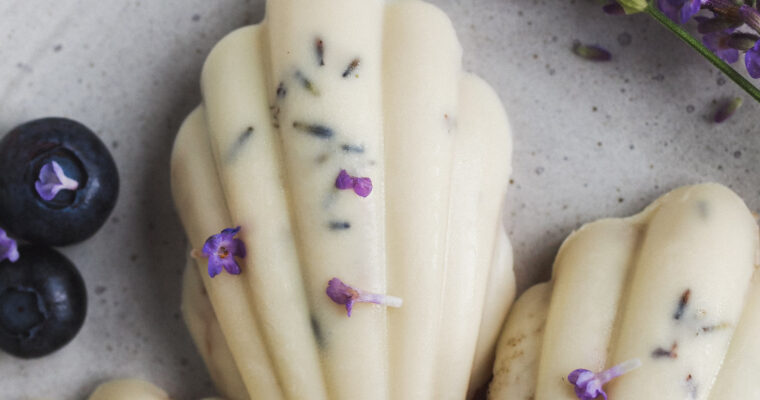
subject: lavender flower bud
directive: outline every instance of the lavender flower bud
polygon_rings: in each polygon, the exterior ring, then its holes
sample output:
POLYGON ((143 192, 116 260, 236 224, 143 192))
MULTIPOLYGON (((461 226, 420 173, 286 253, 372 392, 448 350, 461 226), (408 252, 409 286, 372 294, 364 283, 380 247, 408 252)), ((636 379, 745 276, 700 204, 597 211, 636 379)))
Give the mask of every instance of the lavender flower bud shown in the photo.
POLYGON ((750 27, 756 31, 760 33, 760 13, 755 8, 745 5, 740 8, 740 13, 743 21, 750 27))
POLYGON ((627 14, 630 14, 644 11, 648 5, 646 0, 616 0, 623 8, 627 14))
POLYGON ((723 104, 717 111, 714 117, 714 123, 720 123, 726 120, 730 117, 740 108, 743 103, 743 99, 738 97, 737 97, 723 104))
POLYGON ((760 38, 757 35, 746 33, 739 32, 741 33, 734 33, 729 36, 727 42, 727 46, 738 50, 745 51, 749 50, 754 47, 757 42, 760 38))

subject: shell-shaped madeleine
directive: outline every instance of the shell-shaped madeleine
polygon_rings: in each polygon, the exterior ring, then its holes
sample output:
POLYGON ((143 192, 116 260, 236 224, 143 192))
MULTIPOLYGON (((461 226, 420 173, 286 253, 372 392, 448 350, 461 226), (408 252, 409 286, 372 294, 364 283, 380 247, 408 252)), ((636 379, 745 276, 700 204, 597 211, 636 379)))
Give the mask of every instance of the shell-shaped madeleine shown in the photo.
POLYGON ((185 295, 185 316, 222 393, 232 398, 301 399, 463 399, 488 380, 495 341, 514 294, 511 248, 501 225, 501 207, 510 171, 511 143, 509 124, 498 97, 485 82, 461 70, 461 49, 449 19, 439 9, 418 0, 270 0, 263 23, 239 29, 222 40, 209 55, 202 72, 203 103, 187 119, 177 137, 172 158, 172 191, 192 248, 200 250, 207 238, 227 227, 242 227, 238 237, 246 243, 247 255, 240 260, 242 274, 208 277, 206 258, 193 261, 198 272, 185 287, 204 287, 206 297, 185 295), (354 306, 351 316, 325 294, 327 282, 336 277, 360 290, 402 298, 400 309, 361 303, 354 306), (352 176, 370 178, 373 190, 366 196, 336 187, 336 180, 343 169, 352 176), (203 345, 229 352, 230 362, 203 349, 203 345), (240 379, 223 372, 233 366, 240 379))
POLYGON ((524 399, 547 400, 578 399, 567 377, 572 370, 583 369, 598 372, 630 360, 639 359, 640 367, 610 381, 604 387, 609 399, 709 400, 755 398, 760 394, 760 380, 755 378, 760 372, 760 282, 757 275, 758 231, 754 217, 740 198, 728 188, 715 184, 702 184, 679 188, 661 197, 641 213, 629 218, 600 220, 583 226, 564 242, 555 261, 552 281, 530 289, 517 302, 509 317, 498 346, 495 376, 490 388, 490 399, 513 400, 524 399))

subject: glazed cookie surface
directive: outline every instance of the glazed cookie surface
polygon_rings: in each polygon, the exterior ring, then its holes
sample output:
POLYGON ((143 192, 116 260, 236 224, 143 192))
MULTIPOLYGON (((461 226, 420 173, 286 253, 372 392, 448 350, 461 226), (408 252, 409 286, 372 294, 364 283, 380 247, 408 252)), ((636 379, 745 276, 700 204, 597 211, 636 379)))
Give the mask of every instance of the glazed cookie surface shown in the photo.
POLYGON ((553 281, 532 287, 516 302, 500 339, 489 398, 507 400, 535 399, 540 400, 578 399, 567 376, 576 369, 585 369, 597 373, 617 365, 641 366, 611 380, 604 387, 608 397, 615 400, 650 399, 674 400, 691 399, 695 400, 754 398, 760 396, 760 381, 754 378, 760 371, 760 346, 755 338, 760 334, 760 280, 756 272, 758 263, 758 230, 755 219, 742 200, 728 188, 715 184, 703 184, 679 188, 663 196, 639 214, 629 218, 601 220, 585 225, 568 237, 555 260, 553 281))
POLYGON ((485 82, 462 71, 461 50, 450 21, 440 10, 422 1, 270 0, 264 22, 232 32, 215 47, 204 65, 201 82, 204 102, 186 120, 177 137, 172 158, 172 186, 176 206, 196 256, 185 294, 185 316, 221 393, 230 398, 304 399, 462 399, 487 381, 496 339, 515 292, 511 247, 500 222, 502 204, 510 172, 511 140, 509 125, 499 98, 485 82), (351 287, 342 291, 381 296, 387 305, 342 303, 325 289, 335 277, 351 287), (221 252, 200 254, 211 235, 235 244, 236 263, 223 245, 221 252), (212 349, 228 349, 230 358, 221 357, 212 349), (224 269, 208 256, 225 260, 224 269))

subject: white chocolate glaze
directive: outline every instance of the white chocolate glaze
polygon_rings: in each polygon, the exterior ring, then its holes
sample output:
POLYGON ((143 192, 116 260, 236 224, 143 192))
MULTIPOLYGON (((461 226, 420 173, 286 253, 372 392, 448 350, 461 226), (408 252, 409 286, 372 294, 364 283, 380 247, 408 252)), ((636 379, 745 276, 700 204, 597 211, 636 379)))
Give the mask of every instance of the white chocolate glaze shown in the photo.
POLYGON ((577 399, 566 377, 573 370, 581 368, 597 372, 631 359, 640 359, 641 367, 613 380, 605 386, 609 398, 614 400, 655 399, 663 400, 753 398, 760 392, 760 380, 752 378, 760 371, 760 346, 755 342, 760 330, 757 281, 758 231, 754 218, 741 199, 729 189, 716 184, 704 184, 679 188, 661 197, 641 213, 629 218, 601 220, 584 226, 570 236, 562 246, 555 262, 552 282, 529 290, 515 305, 500 341, 490 398, 508 400, 548 400, 577 399))
POLYGON ((510 172, 511 142, 508 121, 498 98, 487 84, 461 70, 461 50, 449 19, 438 9, 422 1, 271 0, 263 23, 237 30, 222 40, 210 54, 202 72, 203 104, 190 115, 178 134, 172 159, 172 185, 175 202, 192 247, 199 250, 207 238, 227 227, 242 226, 239 237, 246 243, 248 254, 241 262, 243 274, 207 277, 205 258, 196 261, 213 315, 208 313, 203 302, 191 305, 194 294, 185 296, 185 316, 201 350, 210 337, 215 349, 229 349, 231 360, 200 350, 222 392, 235 400, 241 395, 229 368, 234 365, 249 397, 272 399, 462 399, 487 380, 497 334, 514 295, 511 248, 500 224, 500 212, 510 172), (401 309, 363 304, 356 305, 351 317, 324 294, 327 283, 334 276, 365 291, 402 297, 401 309), (339 170, 372 179, 374 189, 366 199, 334 187, 339 170), (217 323, 220 335, 202 332, 217 323))

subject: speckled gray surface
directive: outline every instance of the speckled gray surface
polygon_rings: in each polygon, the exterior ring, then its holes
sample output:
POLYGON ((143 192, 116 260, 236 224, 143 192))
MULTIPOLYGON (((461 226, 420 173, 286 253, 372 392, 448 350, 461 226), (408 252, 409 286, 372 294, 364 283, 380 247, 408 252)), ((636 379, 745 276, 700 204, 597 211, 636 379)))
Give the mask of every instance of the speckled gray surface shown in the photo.
MULTIPOLYGON (((80 267, 88 285, 91 304, 85 328, 69 346, 47 358, 25 362, 0 354, 0 398, 7 400, 39 395, 53 399, 81 399, 104 379, 133 376, 147 378, 166 388, 177 399, 194 399, 214 392, 179 316, 179 280, 185 253, 184 237, 172 206, 168 184, 168 159, 173 138, 181 120, 200 99, 198 84, 200 67, 211 46, 229 30, 260 20, 264 10, 263 2, 238 0, 104 1, 5 0, 0 6, 0 133, 37 116, 59 115, 78 119, 93 128, 113 152, 122 176, 122 194, 110 221, 92 240, 62 250, 80 267)), ((563 238, 582 223, 604 216, 624 216, 638 211, 658 195, 679 185, 704 181, 718 181, 735 189, 756 212, 760 207, 760 132, 756 129, 760 107, 749 100, 733 118, 719 126, 708 121, 716 102, 742 93, 702 59, 645 16, 606 17, 594 1, 437 0, 453 19, 465 51, 465 65, 495 86, 510 115, 515 136, 514 175, 508 199, 507 225, 514 244, 520 289, 548 277, 554 253, 563 238), (574 40, 601 44, 613 53, 613 62, 600 64, 580 60, 569 51, 574 40)))

